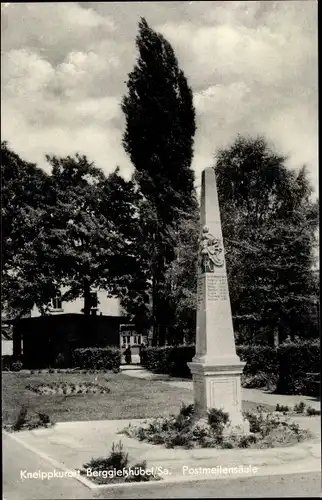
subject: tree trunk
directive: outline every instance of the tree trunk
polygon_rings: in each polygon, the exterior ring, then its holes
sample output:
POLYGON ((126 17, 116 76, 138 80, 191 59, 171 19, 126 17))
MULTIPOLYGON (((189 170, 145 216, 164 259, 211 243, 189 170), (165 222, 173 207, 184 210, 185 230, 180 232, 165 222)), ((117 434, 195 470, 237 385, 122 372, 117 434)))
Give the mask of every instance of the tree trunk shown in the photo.
POLYGON ((89 316, 90 314, 91 309, 91 305, 90 298, 91 300, 90 291, 90 286, 89 284, 85 279, 84 284, 84 306, 83 311, 84 315, 89 316))

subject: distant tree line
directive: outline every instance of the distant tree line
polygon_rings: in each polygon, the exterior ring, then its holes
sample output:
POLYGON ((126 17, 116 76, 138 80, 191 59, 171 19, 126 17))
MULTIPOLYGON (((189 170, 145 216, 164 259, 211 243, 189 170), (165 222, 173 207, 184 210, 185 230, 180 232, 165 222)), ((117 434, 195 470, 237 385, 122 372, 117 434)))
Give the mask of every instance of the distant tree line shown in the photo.
MULTIPOLYGON (((122 101, 126 124, 122 143, 135 169, 131 181, 124 180, 117 168, 108 176, 85 156, 46 157, 51 169, 49 174, 18 156, 4 140, 1 144, 2 208, 2 288, 3 304, 17 315, 27 312, 36 304, 43 314, 47 314, 50 300, 60 290, 64 290, 63 301, 69 301, 82 296, 84 300, 83 314, 90 314, 91 288, 98 288, 118 297, 140 333, 152 328, 154 344, 193 342, 195 338, 196 306, 196 271, 199 231, 199 212, 192 167, 194 137, 196 129, 192 91, 169 42, 149 27, 145 19, 141 19, 136 44, 139 54, 135 67, 128 77, 127 92, 122 101)), ((239 342, 272 342, 276 334, 282 340, 288 336, 318 336, 316 313, 318 282, 312 270, 316 232, 318 225, 318 203, 311 200, 312 190, 305 167, 296 172, 285 167, 286 159, 271 148, 263 137, 249 138, 238 136, 229 147, 217 153, 214 166, 216 172, 235 332, 239 342)))

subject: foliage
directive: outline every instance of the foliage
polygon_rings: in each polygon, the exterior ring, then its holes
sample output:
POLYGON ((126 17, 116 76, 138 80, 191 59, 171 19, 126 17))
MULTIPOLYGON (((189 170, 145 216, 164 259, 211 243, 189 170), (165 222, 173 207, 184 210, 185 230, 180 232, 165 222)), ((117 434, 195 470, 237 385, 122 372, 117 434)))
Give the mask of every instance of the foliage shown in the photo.
POLYGON ((112 347, 108 347, 106 348, 79 348, 74 350, 73 357, 73 365, 78 368, 83 369, 105 369, 113 371, 118 372, 120 367, 121 361, 121 355, 120 350, 112 347))
POLYGON ((306 408, 306 412, 308 416, 315 416, 320 415, 321 412, 320 411, 315 409, 315 408, 309 406, 309 407, 306 408))
POLYGON ((46 413, 40 412, 38 413, 39 421, 40 425, 42 426, 46 426, 50 424, 50 417, 46 413))
POLYGON ((186 363, 191 361, 195 353, 195 346, 191 345, 185 345, 183 346, 151 347, 147 348, 144 362, 144 366, 148 369, 156 373, 160 373, 183 377, 190 377, 190 371, 186 363))
MULTIPOLYGON (((278 392, 293 394, 300 393, 305 394, 311 392, 312 381, 307 373, 319 373, 320 347, 320 341, 312 339, 293 343, 289 342, 280 345, 277 349, 267 346, 249 345, 237 346, 237 354, 246 364, 242 378, 243 387, 255 388, 264 387, 276 388, 278 392)), ((191 361, 195 353, 195 345, 181 345, 177 346, 155 347, 147 347, 144 366, 152 372, 190 378, 191 376, 187 363, 191 361)))
POLYGON ((248 420, 250 424, 250 432, 257 434, 259 434, 262 441, 261 447, 268 447, 272 446, 273 442, 276 441, 275 445, 291 443, 289 444, 293 444, 293 439, 296 443, 310 436, 308 432, 301 429, 298 424, 290 423, 288 418, 282 417, 280 415, 265 412, 261 406, 258 406, 256 411, 250 411, 244 412, 244 415, 248 420))
POLYGON ((26 407, 22 407, 19 411, 19 412, 15 421, 12 427, 13 430, 15 431, 19 431, 26 424, 27 420, 27 409, 26 407))
POLYGON ((85 394, 91 393, 92 394, 105 394, 110 392, 109 388, 96 383, 87 382, 83 383, 72 384, 68 383, 40 383, 35 385, 27 384, 26 389, 41 395, 49 395, 62 394, 66 395, 85 394))
POLYGON ((6 427, 8 431, 13 431, 30 430, 44 427, 48 427, 53 425, 49 416, 44 412, 38 412, 36 417, 32 415, 29 415, 27 408, 24 406, 22 406, 19 411, 13 424, 11 425, 7 425, 6 427))
POLYGON ((62 271, 64 290, 63 300, 72 300, 79 296, 84 298, 83 312, 87 315, 96 304, 92 303, 92 289, 104 289, 109 295, 115 293, 118 279, 128 273, 131 265, 135 261, 131 255, 133 232, 132 220, 136 209, 134 203, 136 199, 133 183, 125 181, 119 174, 117 169, 106 178, 103 172, 99 169, 84 156, 77 154, 73 157, 60 158, 46 155, 52 168, 51 177, 51 187, 52 205, 49 216, 49 230, 51 237, 51 247, 56 249, 52 258, 56 268, 62 271))
POLYGON ((302 400, 301 402, 295 405, 294 408, 294 412, 296 413, 303 414, 305 409, 306 405, 302 400))
POLYGON ((4 140, 1 144, 1 177, 2 199, 1 215, 2 221, 1 241, 2 255, 1 263, 2 277, 2 308, 9 317, 21 316, 30 312, 35 302, 41 309, 52 297, 60 278, 59 270, 52 265, 52 261, 48 258, 48 235, 46 229, 46 217, 49 200, 49 176, 34 164, 25 161, 10 149, 4 140))
POLYGON ((146 422, 137 426, 130 425, 121 431, 128 436, 154 444, 162 444, 168 448, 182 447, 187 448, 264 448, 294 444, 310 437, 308 432, 300 429, 298 425, 291 423, 286 419, 273 414, 265 413, 261 407, 252 412, 245 412, 245 417, 249 420, 251 434, 247 435, 238 433, 230 426, 229 415, 220 409, 213 409, 208 412, 208 423, 194 418, 194 408, 184 406, 177 415, 155 419, 151 422, 146 422))
POLYGON ((209 410, 208 417, 208 422, 212 429, 217 432, 222 433, 224 426, 226 426, 229 422, 229 414, 220 409, 212 408, 213 409, 209 410))
POLYGON ((253 375, 248 375, 244 373, 242 374, 241 379, 242 387, 247 388, 266 388, 275 391, 278 377, 277 373, 269 373, 261 371, 253 375))
POLYGON ((268 373, 275 373, 278 365, 277 352, 275 348, 269 346, 263 345, 250 344, 248 345, 238 345, 236 348, 237 355, 239 356, 242 361, 247 362, 244 371, 245 375, 257 375, 261 372, 268 373))
POLYGON ((290 411, 289 407, 286 405, 281 405, 277 404, 276 407, 275 411, 278 412, 286 413, 290 411))
POLYGON ((29 313, 35 303, 42 314, 48 314, 51 300, 59 292, 63 292, 62 300, 67 301, 84 296, 84 313, 89 315, 93 305, 91 291, 98 288, 106 290, 107 294, 114 295, 121 283, 131 282, 132 268, 136 269, 137 257, 133 252, 137 222, 135 218, 138 195, 135 191, 133 182, 124 180, 117 169, 107 177, 84 156, 77 154, 73 157, 60 158, 47 155, 47 160, 53 169, 49 175, 35 165, 24 161, 9 148, 6 142, 1 142, 2 157, 1 164, 3 198, 2 213, 2 246, 5 255, 2 262, 3 282, 3 302, 6 308, 6 314, 15 316, 29 313))
POLYGON ((248 138, 239 136, 229 147, 218 152, 215 165, 229 283, 235 330, 239 332, 239 343, 248 343, 258 341, 274 344, 273 333, 277 330, 281 343, 288 336, 318 336, 318 329, 312 323, 312 313, 316 300, 316 287, 312 267, 316 242, 316 231, 318 224, 318 203, 311 200, 312 189, 304 166, 297 172, 286 167, 286 159, 270 147, 264 138, 248 138))
POLYGON ((21 370, 23 366, 23 363, 19 360, 15 360, 17 361, 13 361, 11 366, 11 370, 17 372, 21 370))
POLYGON ((129 466, 128 454, 124 452, 123 446, 121 440, 116 446, 113 442, 111 453, 106 457, 94 458, 83 465, 83 469, 80 471, 82 475, 88 476, 88 471, 90 471, 90 479, 97 484, 104 484, 114 482, 136 482, 147 481, 155 479, 160 479, 146 473, 147 465, 146 461, 129 466))
POLYGON ((2 370, 10 371, 13 363, 14 359, 13 355, 3 355, 2 358, 2 370))
POLYGON ((176 227, 169 229, 173 243, 174 257, 172 261, 167 265, 165 274, 164 291, 168 298, 171 307, 168 311, 167 322, 168 333, 167 338, 169 344, 179 344, 184 341, 188 343, 195 341, 196 322, 197 290, 197 279, 196 258, 198 251, 199 219, 199 211, 195 210, 189 217, 182 217, 176 227))
POLYGON ((66 367, 65 360, 65 355, 64 357, 63 353, 58 353, 58 354, 55 361, 55 366, 60 368, 64 368, 66 367))
POLYGON ((279 346, 277 353, 278 355, 279 377, 277 389, 281 394, 302 394, 306 392, 310 385, 310 381, 307 377, 307 373, 320 373, 320 339, 310 341, 308 340, 301 342, 289 342, 279 346))
POLYGON ((168 334, 168 317, 174 322, 175 315, 168 297, 168 287, 165 282, 166 269, 175 258, 171 236, 172 229, 179 225, 181 214, 192 214, 197 205, 193 183, 194 177, 191 165, 193 154, 193 140, 195 132, 195 115, 192 92, 183 73, 180 69, 172 47, 164 37, 150 28, 143 17, 139 24, 139 33, 136 40, 136 44, 139 54, 137 62, 127 81, 128 94, 122 100, 122 109, 125 115, 126 129, 123 138, 123 145, 135 169, 134 179, 143 198, 141 203, 139 220, 141 225, 137 240, 143 255, 143 268, 149 271, 151 290, 143 290, 133 298, 134 303, 140 296, 139 305, 142 306, 142 294, 147 291, 151 296, 152 311, 142 307, 145 312, 144 319, 152 322, 154 330, 154 342, 163 345, 168 334))

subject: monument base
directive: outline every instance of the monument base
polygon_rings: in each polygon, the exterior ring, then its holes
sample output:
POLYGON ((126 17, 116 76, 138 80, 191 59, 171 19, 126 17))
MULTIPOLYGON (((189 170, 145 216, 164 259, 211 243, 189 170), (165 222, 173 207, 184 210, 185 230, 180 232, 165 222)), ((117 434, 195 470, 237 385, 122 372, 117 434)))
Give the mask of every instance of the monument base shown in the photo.
MULTIPOLYGON (((230 424, 227 428, 229 431, 249 434, 249 422, 243 418, 241 404, 241 383, 240 378, 245 365, 237 356, 234 358, 234 364, 218 364, 206 362, 207 363, 200 363, 198 358, 194 358, 192 362, 188 363, 193 379, 194 400, 196 416, 201 419, 205 418, 208 410, 213 408, 220 409, 229 414, 230 424)), ((220 358, 222 363, 223 358, 220 358)))

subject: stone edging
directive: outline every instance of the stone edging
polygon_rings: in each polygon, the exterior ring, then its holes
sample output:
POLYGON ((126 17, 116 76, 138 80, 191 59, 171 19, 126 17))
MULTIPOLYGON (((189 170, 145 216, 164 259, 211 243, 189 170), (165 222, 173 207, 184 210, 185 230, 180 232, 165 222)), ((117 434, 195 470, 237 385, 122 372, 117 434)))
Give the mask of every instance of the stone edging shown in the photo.
MULTIPOLYGON (((190 481, 216 479, 216 480, 233 479, 244 477, 249 477, 282 474, 290 474, 298 472, 320 472, 320 463, 321 451, 319 443, 308 442, 304 442, 292 447, 263 449, 216 450, 212 449, 182 450, 165 449, 158 456, 153 450, 153 461, 157 460, 162 467, 167 468, 172 463, 177 466, 186 465, 188 459, 201 460, 215 460, 217 464, 202 464, 206 468, 217 467, 219 458, 225 460, 221 467, 235 467, 246 461, 253 466, 263 466, 266 468, 258 474, 253 473, 247 476, 239 476, 241 475, 218 477, 201 477, 197 475, 182 476, 177 474, 170 477, 165 476, 161 481, 133 482, 117 483, 98 485, 80 475, 72 477, 91 490, 136 487, 134 488, 157 487, 171 483, 189 482, 190 481), (190 456, 182 457, 183 452, 193 452, 190 456), (288 471, 285 470, 285 464, 288 464, 288 471), (283 470, 277 470, 283 466, 283 470), (250 456, 246 459, 245 454, 250 456), (224 459, 228 458, 228 462, 224 459), (291 458, 293 454, 293 461, 291 458)), ((57 469, 67 472, 75 472, 68 468, 48 455, 27 444, 17 436, 18 433, 13 434, 3 430, 3 433, 9 436, 25 448, 39 456, 48 462, 57 469)))

